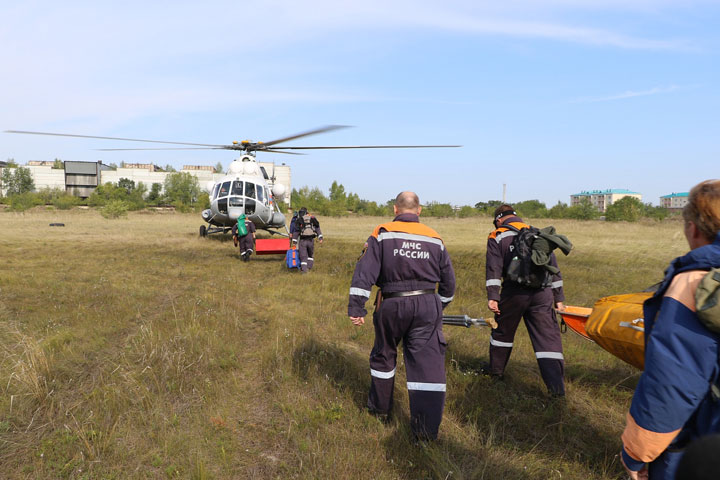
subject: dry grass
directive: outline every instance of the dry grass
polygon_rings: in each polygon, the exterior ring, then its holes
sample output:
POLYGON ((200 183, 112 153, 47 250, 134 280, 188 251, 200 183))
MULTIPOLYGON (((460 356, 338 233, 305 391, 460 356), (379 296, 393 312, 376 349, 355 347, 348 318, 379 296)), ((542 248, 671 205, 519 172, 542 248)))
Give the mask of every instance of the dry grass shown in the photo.
MULTIPOLYGON (((316 270, 306 277, 287 271, 279 257, 256 257, 248 264, 240 262, 228 238, 197 238, 198 215, 131 213, 128 219, 106 220, 94 211, 36 211, 24 214, 0 213, 0 452, 3 478, 545 478, 609 479, 622 477, 617 458, 619 436, 638 373, 593 345, 569 334, 564 337, 569 399, 564 405, 547 400, 525 329, 520 329, 505 383, 494 384, 477 372, 487 356, 488 331, 448 327, 448 401, 439 441, 424 449, 410 445, 407 400, 402 366, 397 379, 396 418, 386 427, 363 411, 369 381, 367 359, 373 338, 372 327, 353 328, 346 317, 347 290, 357 254, 371 229, 386 218, 320 219, 327 242, 316 250, 316 270), (65 222, 66 227, 48 228, 50 222, 65 222)), ((601 296, 641 289, 657 281, 669 260, 686 250, 679 223, 624 224, 538 220, 537 226, 553 224, 575 242, 576 250, 561 261, 569 304, 588 305, 601 296)), ((444 236, 456 269, 459 290, 450 312, 485 316, 484 253, 490 222, 487 218, 458 220, 427 219, 444 236)))

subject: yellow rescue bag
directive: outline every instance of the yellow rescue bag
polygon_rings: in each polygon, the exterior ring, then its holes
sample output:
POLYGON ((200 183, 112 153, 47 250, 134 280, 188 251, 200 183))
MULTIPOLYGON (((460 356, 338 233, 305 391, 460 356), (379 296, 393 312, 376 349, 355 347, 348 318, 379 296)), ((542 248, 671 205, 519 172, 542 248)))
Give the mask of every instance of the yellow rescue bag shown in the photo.
POLYGON ((605 297, 598 300, 595 304, 585 326, 588 336, 605 350, 624 361, 640 369, 644 369, 644 333, 643 302, 652 296, 653 292, 643 292, 605 297))

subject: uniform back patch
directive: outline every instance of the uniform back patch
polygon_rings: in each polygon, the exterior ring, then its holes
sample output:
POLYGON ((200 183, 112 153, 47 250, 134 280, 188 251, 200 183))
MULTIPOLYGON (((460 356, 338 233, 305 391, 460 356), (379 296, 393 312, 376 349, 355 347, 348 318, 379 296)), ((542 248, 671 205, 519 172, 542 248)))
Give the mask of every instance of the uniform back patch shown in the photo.
POLYGON ((357 258, 358 261, 363 258, 368 249, 368 244, 369 243, 365 242, 361 255, 357 258))

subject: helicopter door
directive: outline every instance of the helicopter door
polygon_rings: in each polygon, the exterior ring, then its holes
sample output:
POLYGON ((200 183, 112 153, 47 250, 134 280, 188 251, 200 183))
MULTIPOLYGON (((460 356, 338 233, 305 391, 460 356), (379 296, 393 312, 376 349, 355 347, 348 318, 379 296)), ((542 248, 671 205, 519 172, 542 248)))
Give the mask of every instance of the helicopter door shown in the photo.
POLYGON ((220 188, 218 195, 220 197, 217 201, 218 211, 222 214, 228 214, 228 201, 227 197, 229 193, 230 189, 231 182, 228 181, 223 183, 220 188))
POLYGON ((272 215, 271 209, 267 207, 267 199, 265 196, 265 191, 262 185, 257 185, 256 188, 258 204, 260 209, 256 209, 258 215, 263 222, 268 223, 272 215))
POLYGON ((256 204, 255 197, 256 195, 255 184, 246 181, 245 186, 245 212, 247 216, 254 216, 256 211, 256 204))

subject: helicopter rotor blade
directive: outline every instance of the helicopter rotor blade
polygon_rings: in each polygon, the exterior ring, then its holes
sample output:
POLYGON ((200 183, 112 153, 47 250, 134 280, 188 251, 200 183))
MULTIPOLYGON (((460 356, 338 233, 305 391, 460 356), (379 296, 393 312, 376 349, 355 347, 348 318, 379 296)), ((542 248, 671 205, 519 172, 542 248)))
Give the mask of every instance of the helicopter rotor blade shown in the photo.
POLYGON ((182 150, 200 150, 223 149, 228 149, 225 147, 168 147, 162 148, 113 148, 93 149, 96 151, 143 151, 182 150))
POLYGON ((88 135, 70 134, 62 133, 40 132, 30 131, 6 130, 5 133, 23 134, 70 137, 86 138, 112 140, 129 141, 167 144, 186 145, 219 148, 228 148, 222 145, 206 144, 192 143, 184 142, 164 141, 141 139, 137 139, 117 137, 94 136, 88 135))
POLYGON ((267 142, 263 142, 258 145, 266 146, 270 146, 296 139, 308 136, 326 132, 346 128, 350 128, 350 126, 344 125, 327 125, 329 126, 322 127, 290 136, 274 140, 267 142))
POLYGON ((455 148, 462 147, 462 145, 381 145, 370 145, 366 146, 320 146, 308 147, 304 146, 292 147, 282 147, 284 146, 274 147, 277 149, 351 149, 371 149, 416 148, 455 148))
POLYGON ((287 154, 296 155, 307 155, 303 153, 289 152, 283 151, 275 149, 260 149, 256 151, 275 153, 287 154))

